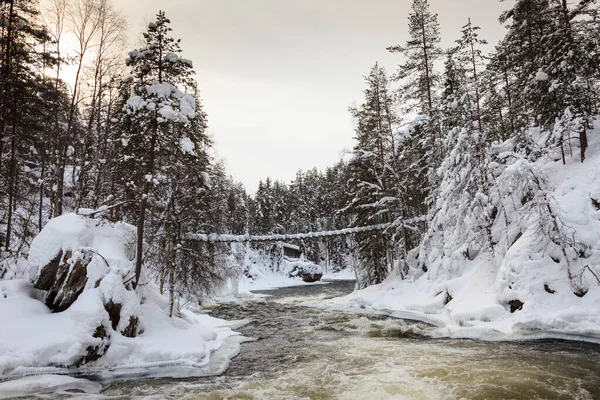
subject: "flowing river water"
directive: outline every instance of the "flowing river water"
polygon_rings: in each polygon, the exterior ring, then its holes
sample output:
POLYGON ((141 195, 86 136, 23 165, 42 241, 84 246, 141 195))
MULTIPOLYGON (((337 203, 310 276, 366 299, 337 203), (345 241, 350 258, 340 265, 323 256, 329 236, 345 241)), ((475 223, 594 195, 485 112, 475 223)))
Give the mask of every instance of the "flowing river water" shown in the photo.
POLYGON ((100 397, 118 399, 142 398, 155 399, 466 399, 600 399, 600 346, 586 343, 549 340, 530 342, 482 342, 467 340, 432 339, 423 334, 430 328, 422 323, 378 317, 325 311, 299 306, 299 302, 314 301, 350 293, 353 287, 352 282, 336 282, 330 284, 279 289, 267 292, 271 297, 234 306, 219 307, 212 312, 213 316, 230 320, 249 319, 251 323, 239 329, 243 335, 257 339, 242 345, 242 351, 232 362, 228 371, 223 376, 191 379, 158 379, 112 383, 105 387, 100 397))

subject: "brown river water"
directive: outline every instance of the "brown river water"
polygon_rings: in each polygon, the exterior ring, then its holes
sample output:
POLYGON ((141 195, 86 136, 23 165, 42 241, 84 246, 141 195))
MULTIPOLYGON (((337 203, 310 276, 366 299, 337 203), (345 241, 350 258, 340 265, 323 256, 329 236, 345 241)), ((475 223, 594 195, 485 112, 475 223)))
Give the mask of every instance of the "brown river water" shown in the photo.
POLYGON ((114 399, 374 399, 600 399, 600 346, 586 343, 551 340, 520 342, 484 342, 468 340, 433 339, 426 336, 429 326, 421 323, 388 318, 318 310, 299 306, 305 300, 315 301, 345 294, 353 290, 352 282, 336 282, 332 284, 287 288, 266 292, 271 297, 234 306, 225 306, 215 309, 210 315, 229 320, 249 319, 250 323, 238 330, 244 335, 257 340, 242 344, 242 351, 232 362, 227 372, 217 377, 178 379, 151 379, 109 383, 97 398, 114 399))

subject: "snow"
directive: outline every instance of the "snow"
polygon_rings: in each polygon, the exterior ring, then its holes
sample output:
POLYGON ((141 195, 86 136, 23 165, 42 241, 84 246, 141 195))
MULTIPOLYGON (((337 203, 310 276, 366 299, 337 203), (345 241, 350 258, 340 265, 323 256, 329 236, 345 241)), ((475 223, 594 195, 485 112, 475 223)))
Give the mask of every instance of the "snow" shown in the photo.
MULTIPOLYGON (((34 277, 61 252, 71 251, 74 258, 85 252, 93 254, 87 268, 87 282, 84 290, 70 307, 62 312, 52 313, 43 302, 45 292, 35 289, 28 279, 0 280, 0 374, 3 380, 42 374, 61 374, 81 372, 91 376, 97 375, 106 380, 135 375, 143 372, 145 376, 200 376, 222 373, 227 367, 230 359, 237 354, 244 339, 231 329, 240 323, 223 321, 210 317, 197 307, 182 308, 179 314, 172 318, 168 316, 168 296, 160 294, 157 285, 146 283, 134 291, 125 284, 132 275, 135 252, 135 227, 124 223, 115 223, 74 214, 66 214, 50 221, 32 242, 29 257, 29 276, 34 277), (119 324, 113 329, 105 305, 110 301, 121 305, 119 324), (138 317, 142 326, 137 337, 126 337, 121 333, 129 323, 131 317, 138 317), (88 353, 89 347, 99 347, 101 355, 99 359, 74 368, 88 353), (98 327, 104 327, 107 333, 106 337, 93 337, 98 327)), ((29 385, 28 379, 14 385, 29 385)), ((62 385, 60 379, 48 385, 62 385)))
POLYGON ((324 274, 321 279, 323 281, 347 280, 348 280, 352 281, 356 279, 355 271, 351 268, 349 267, 340 271, 327 274, 324 274))
POLYGON ((188 154, 195 155, 195 145, 191 140, 191 139, 187 137, 180 138, 179 145, 183 153, 188 154))
POLYGON ((0 399, 4 399, 18 397, 24 397, 30 395, 38 395, 42 393, 62 394, 63 392, 76 390, 88 394, 98 394, 103 386, 99 383, 90 381, 86 379, 76 378, 66 376, 54 375, 40 375, 38 376, 27 377, 10 381, 0 382, 0 399))
MULTIPOLYGON (((138 88, 137 93, 131 96, 126 102, 125 111, 129 113, 137 113, 147 110, 156 115, 156 120, 160 123, 164 123, 170 121, 179 122, 185 124, 196 118, 196 101, 194 96, 190 94, 185 94, 175 86, 169 83, 165 83, 153 82, 155 83, 138 88)), ((173 62, 177 61, 178 57, 175 53, 170 53, 165 56, 166 61, 173 62)))
POLYGON ((194 97, 188 94, 181 97, 179 104, 180 114, 180 118, 185 118, 186 122, 189 119, 194 119, 196 116, 195 107, 196 105, 194 97))
POLYGON ((264 290, 285 287, 297 286, 315 284, 320 284, 321 282, 310 283, 304 282, 302 278, 298 276, 298 271, 303 271, 317 274, 323 272, 320 266, 305 260, 296 260, 292 261, 282 258, 277 267, 272 266, 267 256, 262 256, 251 251, 248 255, 244 268, 247 274, 240 278, 239 286, 241 291, 264 290))
POLYGON ((353 234, 387 229, 404 225, 407 228, 411 228, 409 224, 423 220, 423 216, 419 218, 413 218, 406 220, 398 220, 394 222, 367 226, 347 228, 339 230, 313 232, 293 234, 252 235, 204 234, 202 233, 190 235, 190 239, 212 242, 250 242, 271 241, 275 242, 289 240, 294 240, 335 236, 340 236, 353 234))
POLYGON ((174 63, 178 61, 179 60, 179 56, 177 54, 170 52, 171 53, 167 53, 164 57, 164 60, 169 62, 174 63))
POLYGON ((282 245, 284 248, 288 248, 293 250, 300 251, 300 247, 296 245, 286 243, 282 243, 282 245))
POLYGON ((547 73, 546 74, 542 69, 538 70, 535 76, 535 80, 538 81, 544 81, 548 80, 549 77, 547 73))
MULTIPOLYGON (((491 231, 496 242, 494 254, 485 250, 462 231, 447 231, 444 241, 432 247, 427 260, 427 273, 416 267, 405 281, 393 275, 384 282, 341 298, 331 299, 312 306, 328 309, 380 314, 423 321, 436 326, 431 335, 438 337, 471 338, 490 340, 509 340, 551 338, 582 340, 600 343, 600 283, 590 271, 600 274, 600 213, 591 200, 600 198, 600 142, 597 128, 589 134, 590 145, 586 161, 582 164, 577 157, 569 158, 565 167, 557 154, 549 154, 534 162, 521 159, 503 168, 497 163, 490 163, 491 170, 496 170, 498 189, 514 194, 502 200, 496 192, 494 202, 505 201, 506 219, 498 218, 491 231), (556 220, 567 244, 564 251, 544 236, 545 220, 553 228, 551 217, 540 218, 539 212, 547 212, 544 207, 536 211, 535 206, 521 205, 523 200, 517 178, 532 173, 546 181, 547 200, 558 216, 556 220), (516 299, 523 303, 522 309, 511 312, 510 302, 516 299), (575 294, 578 290, 588 290, 582 298, 575 294)), ((508 159, 513 156, 498 146, 499 158, 508 159)), ((544 200, 536 193, 530 203, 544 200)), ((439 220, 443 227, 455 222, 439 220)), ((531 132, 542 140, 544 134, 531 132)), ((482 204, 489 199, 479 196, 482 204)))
POLYGON ((213 299, 219 303, 234 303, 259 297, 251 292, 255 290, 266 290, 285 287, 320 284, 324 283, 319 281, 312 283, 304 282, 299 275, 300 271, 315 274, 322 274, 322 267, 305 259, 291 260, 283 256, 283 252, 274 254, 260 249, 254 249, 249 246, 238 243, 231 243, 232 256, 239 272, 231 275, 232 277, 218 295, 213 299), (235 285, 233 281, 237 279, 237 295, 235 295, 235 285))
POLYGON ((155 84, 145 86, 145 90, 148 95, 152 96, 156 96, 160 98, 168 98, 172 93, 176 95, 176 97, 182 97, 183 95, 175 86, 169 83, 153 83, 155 84))

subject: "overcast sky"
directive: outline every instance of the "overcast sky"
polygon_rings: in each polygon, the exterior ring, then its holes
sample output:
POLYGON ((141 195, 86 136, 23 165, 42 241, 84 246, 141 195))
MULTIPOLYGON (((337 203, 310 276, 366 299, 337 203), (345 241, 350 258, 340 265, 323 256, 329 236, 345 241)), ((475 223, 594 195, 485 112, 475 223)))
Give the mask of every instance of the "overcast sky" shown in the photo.
MULTIPOLYGON (((401 59, 385 50, 387 46, 404 43, 407 38, 407 18, 413 0, 119 0, 118 5, 127 14, 132 34, 137 35, 159 9, 163 9, 171 20, 174 36, 182 39, 183 56, 193 60, 204 106, 209 118, 209 132, 214 138, 217 157, 225 160, 229 172, 251 192, 255 192, 258 181, 267 177, 288 181, 292 179, 298 169, 324 168, 338 161, 343 150, 352 147, 353 125, 347 107, 361 101, 364 87, 363 77, 377 60, 390 74, 401 59)), ((449 45, 460 36, 460 29, 470 16, 474 23, 482 27, 481 36, 493 44, 501 38, 503 31, 497 18, 509 5, 498 0, 431 0, 432 11, 438 12, 444 45, 449 45)))

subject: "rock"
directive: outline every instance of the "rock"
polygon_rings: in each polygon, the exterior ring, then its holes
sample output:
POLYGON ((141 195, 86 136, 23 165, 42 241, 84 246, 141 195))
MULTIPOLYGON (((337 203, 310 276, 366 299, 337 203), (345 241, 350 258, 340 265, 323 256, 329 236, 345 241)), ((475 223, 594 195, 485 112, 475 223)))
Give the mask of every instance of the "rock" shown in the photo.
POLYGON ((445 304, 446 305, 453 300, 453 297, 450 295, 448 291, 446 291, 445 304))
POLYGON ((36 289, 46 290, 45 302, 46 306, 54 312, 60 312, 66 310, 79 296, 83 291, 87 282, 87 266, 92 259, 93 253, 85 250, 77 252, 75 257, 71 251, 67 251, 63 254, 62 249, 53 260, 41 269, 34 283, 36 289))
POLYGON ((304 282, 313 282, 320 281, 322 277, 323 274, 319 273, 315 274, 307 273, 301 273, 303 274, 299 274, 302 278, 304 282))
POLYGON ((519 300, 512 300, 507 303, 509 304, 511 313, 513 313, 519 310, 522 310, 524 303, 519 300))
POLYGON ((596 210, 600 210, 600 200, 593 198, 591 198, 592 204, 596 210))
POLYGON ((285 259, 283 263, 287 265, 286 270, 289 271, 288 276, 291 277, 301 277, 304 282, 314 282, 318 281, 322 278, 323 274, 322 268, 318 265, 307 261, 298 261, 290 262, 285 259))
POLYGON ((130 316, 129 323, 121 333, 123 336, 130 337, 136 337, 139 332, 139 328, 140 322, 139 318, 136 316, 130 316))
POLYGON ((309 283, 319 281, 322 277, 323 274, 319 272, 308 271, 304 269, 297 266, 292 269, 292 270, 289 275, 291 277, 300 277, 304 280, 302 281, 309 283))
MULTIPOLYGON (((122 304, 115 303, 111 300, 104 305, 105 309, 109 315, 109 319, 110 319, 113 330, 117 330, 121 317, 122 304)), ((133 315, 129 317, 129 322, 125 328, 121 332, 122 335, 128 337, 136 337, 138 333, 140 322, 138 316, 133 316, 133 315)))
POLYGON ((110 336, 108 335, 106 327, 99 325, 92 336, 96 338, 102 339, 101 343, 96 346, 90 346, 86 349, 87 353, 76 365, 78 366, 94 361, 98 360, 105 352, 108 349, 110 336))
POLYGON ((61 249, 56 257, 50 261, 47 265, 42 268, 39 273, 37 278, 34 283, 34 287, 41 290, 50 290, 56 281, 58 269, 62 258, 63 253, 61 249))
POLYGON ((109 319, 110 319, 113 330, 116 330, 118 325, 120 321, 120 314, 122 306, 122 305, 118 303, 114 303, 111 299, 109 302, 104 305, 104 307, 109 315, 109 319))

